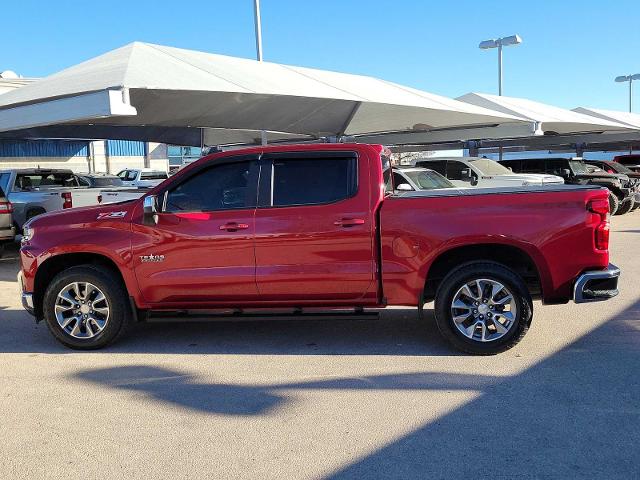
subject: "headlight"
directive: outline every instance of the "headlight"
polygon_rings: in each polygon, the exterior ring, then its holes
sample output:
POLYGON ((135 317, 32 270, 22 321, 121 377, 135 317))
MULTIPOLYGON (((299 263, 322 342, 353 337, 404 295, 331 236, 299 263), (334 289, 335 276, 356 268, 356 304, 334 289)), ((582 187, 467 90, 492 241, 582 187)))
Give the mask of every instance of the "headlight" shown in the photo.
POLYGON ((23 228, 22 243, 28 242, 29 241, 33 238, 34 234, 34 229, 31 227, 27 225, 26 224, 23 228))

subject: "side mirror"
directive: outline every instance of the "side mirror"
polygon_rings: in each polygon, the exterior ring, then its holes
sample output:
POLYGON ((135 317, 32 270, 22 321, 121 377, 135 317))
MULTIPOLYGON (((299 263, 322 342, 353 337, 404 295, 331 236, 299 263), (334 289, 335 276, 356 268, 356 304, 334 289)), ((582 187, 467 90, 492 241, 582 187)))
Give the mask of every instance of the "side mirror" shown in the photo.
POLYGON ((470 168, 466 168, 461 171, 461 180, 467 182, 471 182, 473 178, 472 175, 471 170, 470 168))
POLYGON ((158 217, 157 215, 159 211, 158 204, 158 197, 155 195, 149 195, 144 198, 143 203, 143 221, 145 225, 156 225, 158 221, 158 217))
POLYGON ((396 189, 398 191, 411 191, 415 190, 408 184, 406 183, 402 183, 398 185, 397 184, 396 189))
POLYGON ((564 169, 562 169, 562 176, 566 177, 570 177, 571 175, 571 170, 566 168, 564 169))

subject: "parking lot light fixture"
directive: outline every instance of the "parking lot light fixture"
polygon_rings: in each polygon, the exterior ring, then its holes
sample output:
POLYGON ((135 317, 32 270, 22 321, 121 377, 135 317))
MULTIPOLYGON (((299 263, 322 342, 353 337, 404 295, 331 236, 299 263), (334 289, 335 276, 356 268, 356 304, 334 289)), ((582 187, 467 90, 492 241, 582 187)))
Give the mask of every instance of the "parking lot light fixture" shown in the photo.
POLYGON ((628 75, 618 76, 615 78, 615 82, 620 83, 628 82, 629 98, 629 112, 632 113, 633 90, 633 81, 640 80, 640 73, 634 74, 628 75))
POLYGON ((506 46, 518 45, 518 44, 522 43, 522 39, 518 34, 496 39, 492 39, 481 41, 478 48, 485 50, 487 49, 498 48, 498 79, 499 95, 502 96, 502 80, 503 76, 502 71, 502 48, 506 46))

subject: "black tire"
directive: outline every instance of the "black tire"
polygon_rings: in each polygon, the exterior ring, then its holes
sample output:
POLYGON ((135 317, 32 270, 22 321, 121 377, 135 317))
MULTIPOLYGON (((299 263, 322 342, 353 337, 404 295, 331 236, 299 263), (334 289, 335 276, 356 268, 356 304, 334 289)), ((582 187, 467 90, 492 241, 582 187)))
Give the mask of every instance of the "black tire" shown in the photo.
POLYGON ((437 326, 442 336, 456 348, 464 352, 477 355, 491 355, 503 352, 513 347, 524 337, 532 321, 533 309, 531 297, 524 282, 518 274, 501 264, 487 261, 468 263, 460 266, 449 273, 443 280, 437 290, 435 298, 435 317, 437 326), (475 279, 487 279, 497 281, 510 290, 517 307, 517 311, 513 323, 507 332, 501 337, 491 341, 484 342, 469 338, 462 334, 455 325, 451 311, 451 304, 458 290, 475 279))
POLYGON ((67 269, 56 275, 47 288, 44 296, 43 305, 44 318, 49 329, 56 339, 69 348, 80 350, 89 350, 102 348, 114 342, 125 334, 132 322, 131 308, 129 304, 126 289, 116 274, 107 268, 91 265, 82 265, 67 269), (109 317, 102 331, 92 338, 84 339, 76 338, 72 336, 58 324, 55 315, 55 305, 58 294, 66 286, 74 282, 87 282, 93 284, 103 292, 109 305, 109 317))
POLYGON ((632 206, 631 211, 634 211, 640 207, 640 202, 634 201, 632 206))
POLYGON ((620 203, 618 198, 613 192, 609 191, 609 198, 610 212, 611 216, 616 214, 619 207, 619 203, 620 203))
POLYGON ((630 198, 626 198, 623 202, 620 203, 616 212, 615 215, 622 215, 628 213, 632 208, 634 204, 634 200, 630 198))

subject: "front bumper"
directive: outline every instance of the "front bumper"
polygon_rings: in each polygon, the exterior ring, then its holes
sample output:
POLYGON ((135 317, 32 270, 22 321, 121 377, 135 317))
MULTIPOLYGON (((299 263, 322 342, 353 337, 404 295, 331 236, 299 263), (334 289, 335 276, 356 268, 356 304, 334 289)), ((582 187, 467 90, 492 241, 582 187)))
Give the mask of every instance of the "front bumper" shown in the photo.
POLYGON ((608 300, 618 295, 618 282, 620 274, 620 269, 613 264, 609 264, 609 266, 604 270, 587 271, 578 277, 575 283, 573 293, 573 299, 575 303, 583 303, 608 300))
POLYGON ((25 292, 24 282, 24 278, 21 270, 18 274, 17 279, 23 307, 30 314, 35 316, 34 304, 33 299, 33 293, 25 292))

